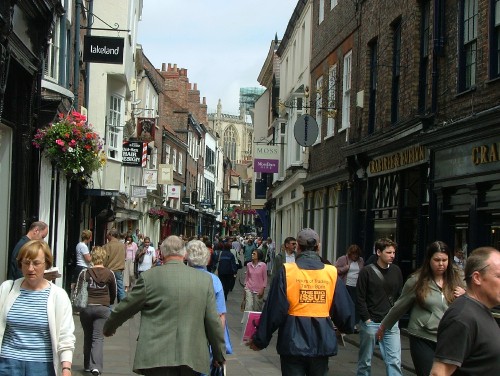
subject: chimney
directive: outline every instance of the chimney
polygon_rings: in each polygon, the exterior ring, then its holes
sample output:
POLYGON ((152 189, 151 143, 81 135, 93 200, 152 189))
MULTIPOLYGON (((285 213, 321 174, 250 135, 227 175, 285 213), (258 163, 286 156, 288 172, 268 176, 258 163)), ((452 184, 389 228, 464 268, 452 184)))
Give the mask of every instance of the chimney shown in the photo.
POLYGON ((163 73, 166 69, 166 63, 162 63, 162 67, 161 70, 163 73))
POLYGON ((197 91, 198 90, 197 87, 197 83, 194 83, 194 89, 193 90, 197 91))

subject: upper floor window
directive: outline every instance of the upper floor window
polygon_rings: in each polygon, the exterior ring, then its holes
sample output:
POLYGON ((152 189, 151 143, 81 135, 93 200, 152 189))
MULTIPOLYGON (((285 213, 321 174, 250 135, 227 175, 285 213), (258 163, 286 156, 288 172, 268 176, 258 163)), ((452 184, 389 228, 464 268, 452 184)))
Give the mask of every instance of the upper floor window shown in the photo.
POLYGON ((329 79, 328 90, 328 106, 329 110, 333 110, 334 112, 330 113, 329 114, 327 122, 327 132, 326 136, 332 136, 334 133, 335 127, 335 110, 337 110, 336 95, 337 70, 337 63, 329 68, 329 74, 328 81, 329 79))
POLYGON ((177 150, 174 148, 172 151, 172 163, 173 171, 177 171, 177 150))
POLYGON ((123 127, 123 113, 124 109, 123 102, 123 98, 119 97, 115 95, 111 95, 110 99, 107 125, 108 131, 107 138, 108 136, 107 145, 107 153, 109 158, 114 159, 121 160, 121 155, 123 135, 122 131, 123 127))
POLYGON ((490 79, 500 77, 500 0, 490 0, 490 36, 490 79))
POLYGON ((324 9, 325 7, 324 0, 319 0, 319 11, 318 20, 318 24, 321 24, 323 22, 324 18, 324 9))
POLYGON ((393 45, 392 68, 392 79, 391 102, 391 122, 392 124, 396 123, 399 119, 399 112, 400 90, 401 66, 401 22, 400 20, 393 25, 393 45))
POLYGON ((342 109, 342 129, 346 129, 350 127, 350 119, 351 97, 351 80, 352 58, 352 51, 350 51, 344 56, 343 65, 343 86, 342 109))
POLYGON ((368 126, 368 134, 372 134, 375 130, 376 112, 376 105, 377 83, 377 78, 378 56, 378 44, 376 40, 375 40, 369 44, 370 64, 370 69, 369 73, 370 77, 369 86, 369 103, 368 126))
POLYGON ((427 109, 427 102, 429 86, 429 59, 431 42, 430 15, 430 0, 426 0, 421 3, 421 11, 422 15, 421 19, 420 36, 420 66, 419 95, 418 102, 419 100, 418 109, 419 113, 425 113, 427 109))
POLYGON ((476 81, 477 57, 477 38, 478 20, 479 16, 478 11, 478 0, 461 0, 460 18, 459 63, 459 86, 458 88, 459 92, 470 89, 475 85, 476 81))
POLYGON ((183 167, 183 157, 182 153, 179 153, 178 156, 178 173, 182 175, 183 171, 182 173, 183 167))
POLYGON ((44 66, 44 71, 45 77, 57 82, 59 78, 59 65, 60 43, 60 17, 57 17, 54 27, 52 37, 49 41, 49 46, 44 66))
POLYGON ((332 9, 338 5, 338 0, 331 0, 331 9, 332 9))
POLYGON ((167 144, 165 146, 165 162, 166 164, 170 164, 170 154, 171 146, 167 144))
POLYGON ((323 105, 323 76, 321 76, 317 79, 316 84, 316 121, 318 125, 319 130, 318 137, 316 141, 316 143, 322 142, 321 141, 322 117, 323 113, 322 111, 323 105))

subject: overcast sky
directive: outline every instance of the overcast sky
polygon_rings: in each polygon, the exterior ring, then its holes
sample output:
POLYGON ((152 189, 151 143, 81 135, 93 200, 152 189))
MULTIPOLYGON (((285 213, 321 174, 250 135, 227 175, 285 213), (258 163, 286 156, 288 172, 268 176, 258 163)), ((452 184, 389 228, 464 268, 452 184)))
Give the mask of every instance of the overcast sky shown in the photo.
POLYGON ((144 52, 156 68, 161 68, 162 63, 171 63, 188 70, 188 78, 191 83, 197 83, 201 98, 206 97, 209 112, 215 110, 219 98, 221 99, 223 112, 237 114, 239 107, 239 87, 259 87, 257 79, 270 47, 271 42, 277 32, 278 40, 282 38, 298 0, 144 0, 142 19, 138 27, 138 43, 142 44, 144 52))

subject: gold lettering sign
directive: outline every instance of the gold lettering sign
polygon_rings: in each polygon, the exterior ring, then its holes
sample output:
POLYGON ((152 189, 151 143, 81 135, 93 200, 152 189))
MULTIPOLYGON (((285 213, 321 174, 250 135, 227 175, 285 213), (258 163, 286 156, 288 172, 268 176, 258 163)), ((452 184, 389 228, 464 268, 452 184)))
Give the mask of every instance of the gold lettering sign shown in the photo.
POLYGON ((424 146, 414 146, 397 152, 388 156, 381 157, 370 161, 369 166, 369 170, 371 174, 378 173, 393 170, 424 161, 426 158, 426 150, 424 146))
POLYGON ((474 165, 480 165, 488 163, 497 162, 499 161, 499 157, 500 143, 494 143, 487 145, 483 145, 472 148, 472 161, 474 165))

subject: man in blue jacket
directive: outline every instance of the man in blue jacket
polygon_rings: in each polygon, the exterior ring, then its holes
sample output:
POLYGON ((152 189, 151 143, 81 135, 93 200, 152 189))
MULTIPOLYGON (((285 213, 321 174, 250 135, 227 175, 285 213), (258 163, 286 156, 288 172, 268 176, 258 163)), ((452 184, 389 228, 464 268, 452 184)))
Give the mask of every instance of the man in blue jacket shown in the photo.
POLYGON ((352 333, 354 329, 354 305, 342 280, 338 278, 336 267, 322 263, 319 254, 319 236, 313 229, 305 228, 297 234, 297 257, 295 263, 286 263, 272 282, 267 300, 262 313, 259 326, 253 338, 247 345, 257 351, 267 347, 274 332, 278 329, 277 351, 280 355, 280 359, 282 375, 293 376, 325 376, 328 371, 328 358, 337 354, 337 340, 334 325, 343 333, 352 333))

